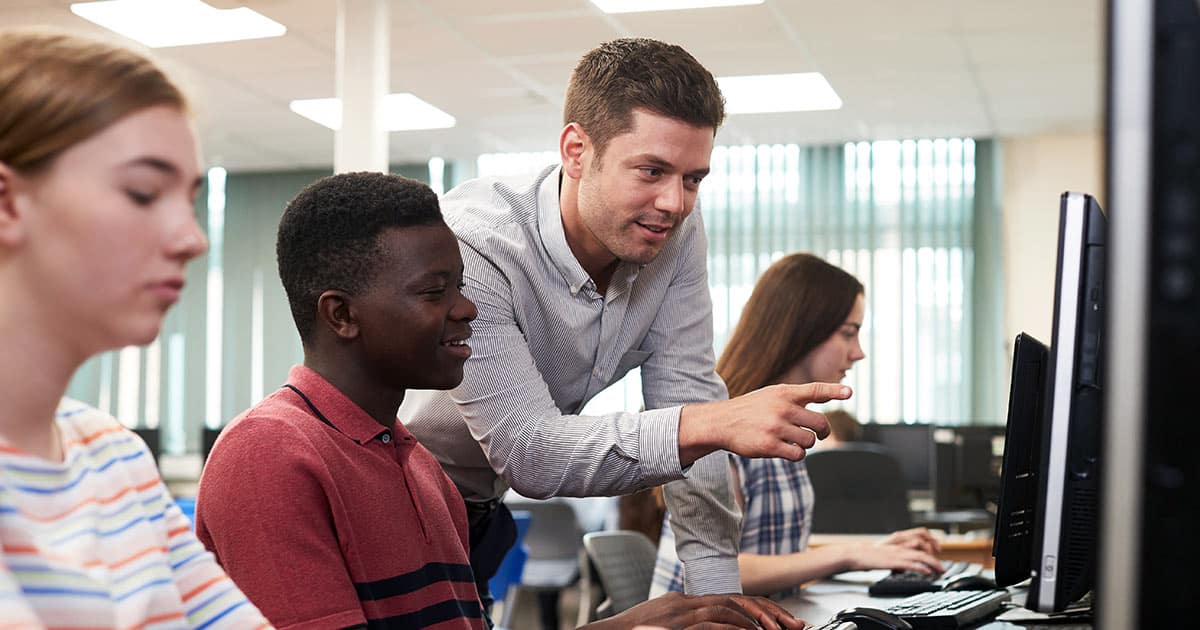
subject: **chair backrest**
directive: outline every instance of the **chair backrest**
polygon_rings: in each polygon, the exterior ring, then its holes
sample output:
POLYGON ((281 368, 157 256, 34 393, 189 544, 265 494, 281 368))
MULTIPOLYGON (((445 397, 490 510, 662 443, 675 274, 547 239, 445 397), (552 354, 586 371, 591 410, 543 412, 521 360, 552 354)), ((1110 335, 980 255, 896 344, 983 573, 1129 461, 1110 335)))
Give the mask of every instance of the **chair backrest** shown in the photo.
POLYGON ((574 510, 566 503, 552 500, 546 501, 505 501, 510 509, 528 512, 530 519, 529 529, 524 539, 528 560, 569 559, 575 562, 581 543, 583 532, 574 510))
POLYGON ((504 501, 510 510, 527 512, 531 518, 529 528, 524 538, 523 545, 527 555, 522 569, 520 584, 524 589, 559 590, 576 582, 579 577, 579 551, 582 547, 583 532, 575 511, 569 504, 560 499, 536 500, 510 494, 504 501))
POLYGON ((626 530, 590 533, 583 536, 583 544, 588 556, 594 567, 608 599, 602 607, 607 615, 619 614, 648 599, 657 553, 656 547, 642 533, 626 530))
POLYGON ((886 533, 910 527, 912 522, 908 507, 907 488, 898 460, 885 449, 875 445, 856 443, 839 447, 817 450, 808 454, 805 459, 809 476, 814 489, 816 504, 813 511, 813 532, 857 534, 886 533))
POLYGON ((513 511, 512 515, 517 532, 515 544, 508 552, 498 568, 496 573, 488 582, 491 595, 498 600, 505 600, 510 587, 519 584, 526 559, 526 552, 524 546, 524 538, 530 526, 531 518, 528 512, 522 511, 513 511))

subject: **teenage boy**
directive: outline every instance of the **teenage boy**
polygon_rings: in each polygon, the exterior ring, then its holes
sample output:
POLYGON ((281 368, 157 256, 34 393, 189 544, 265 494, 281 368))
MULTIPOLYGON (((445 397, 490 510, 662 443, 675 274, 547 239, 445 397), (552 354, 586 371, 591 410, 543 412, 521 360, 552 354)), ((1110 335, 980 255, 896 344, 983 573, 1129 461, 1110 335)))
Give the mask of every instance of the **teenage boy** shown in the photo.
MULTIPOLYGON (((351 173, 324 178, 306 188, 288 205, 280 222, 277 244, 279 272, 304 349, 304 365, 292 368, 286 385, 228 424, 215 445, 201 477, 196 518, 197 535, 243 591, 276 626, 291 628, 484 628, 486 624, 468 561, 467 517, 461 497, 432 456, 395 418, 407 388, 450 388, 460 382, 477 307, 461 294, 463 265, 455 237, 443 221, 435 193, 418 181, 377 173, 351 173)), ((600 624, 596 628, 629 628, 642 623, 675 627, 706 621, 756 627, 745 607, 727 598, 663 598, 658 598, 600 624)))
POLYGON ((723 449, 745 456, 798 459, 829 429, 824 417, 804 405, 849 396, 850 389, 833 383, 768 387, 731 400, 714 368, 711 303, 706 272, 707 243, 700 215, 693 212, 701 182, 708 173, 715 132, 724 119, 724 100, 712 75, 684 48, 649 39, 622 39, 603 44, 583 55, 568 83, 559 143, 561 163, 528 178, 483 178, 464 183, 442 198, 448 222, 462 243, 467 294, 480 308, 463 384, 449 392, 413 392, 400 412, 402 421, 435 454, 466 499, 471 524, 472 564, 486 603, 486 583, 513 540, 511 518, 498 499, 509 486, 529 497, 619 495, 670 482, 664 490, 689 593, 740 593, 737 558, 740 527, 723 449), (639 365, 646 412, 579 415, 588 400, 639 365))

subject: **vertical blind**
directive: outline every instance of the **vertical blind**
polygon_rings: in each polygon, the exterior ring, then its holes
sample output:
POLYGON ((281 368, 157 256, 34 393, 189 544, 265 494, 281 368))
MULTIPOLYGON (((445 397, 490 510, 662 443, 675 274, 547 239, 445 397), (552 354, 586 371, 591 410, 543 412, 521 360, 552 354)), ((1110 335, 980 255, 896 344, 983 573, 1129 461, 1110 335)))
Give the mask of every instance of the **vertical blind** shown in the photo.
MULTIPOLYGON (((954 424, 999 421, 999 415, 975 398, 995 399, 1000 377, 995 354, 1003 351, 994 317, 977 317, 976 310, 991 309, 999 298, 980 300, 974 295, 978 277, 994 278, 999 272, 997 259, 986 257, 990 269, 976 270, 978 240, 999 238, 996 231, 981 231, 976 224, 977 143, 970 138, 847 143, 839 146, 804 147, 795 145, 720 146, 713 151, 711 172, 702 185, 700 202, 709 238, 708 270, 714 309, 714 345, 718 356, 729 338, 758 277, 774 261, 791 252, 812 252, 860 278, 866 290, 866 317, 861 334, 867 357, 851 371, 846 381, 857 393, 851 400, 838 404, 866 421, 954 424)), ((592 401, 588 412, 614 408, 637 409, 640 404, 640 380, 636 371, 592 401)), ((987 281, 984 291, 998 291, 999 281, 987 281)))
POLYGON ((839 404, 865 420, 881 422, 917 421, 960 424, 971 416, 972 322, 970 311, 973 270, 975 143, 971 138, 934 140, 862 142, 839 146, 803 147, 792 145, 718 147, 713 153, 712 173, 702 186, 701 202, 710 237, 709 271, 714 303, 715 345, 719 353, 731 333, 758 277, 772 262, 791 252, 811 252, 855 275, 864 284, 867 309, 861 336, 867 359, 856 365, 845 381, 857 391, 853 399, 839 404))

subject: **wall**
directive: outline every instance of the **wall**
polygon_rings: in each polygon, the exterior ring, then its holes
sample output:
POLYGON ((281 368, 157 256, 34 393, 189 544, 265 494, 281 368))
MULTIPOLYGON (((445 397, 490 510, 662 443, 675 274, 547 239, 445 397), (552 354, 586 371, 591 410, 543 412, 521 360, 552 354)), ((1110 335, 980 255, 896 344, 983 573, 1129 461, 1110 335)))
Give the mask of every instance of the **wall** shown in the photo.
POLYGON ((1002 139, 1002 246, 1005 292, 1004 321, 1007 355, 1011 360, 1011 342, 1019 332, 1027 332, 1048 345, 1051 341, 1058 224, 1058 199, 1062 192, 1069 190, 1092 193, 1105 208, 1103 193, 1103 136, 1097 133, 1043 135, 1002 139))

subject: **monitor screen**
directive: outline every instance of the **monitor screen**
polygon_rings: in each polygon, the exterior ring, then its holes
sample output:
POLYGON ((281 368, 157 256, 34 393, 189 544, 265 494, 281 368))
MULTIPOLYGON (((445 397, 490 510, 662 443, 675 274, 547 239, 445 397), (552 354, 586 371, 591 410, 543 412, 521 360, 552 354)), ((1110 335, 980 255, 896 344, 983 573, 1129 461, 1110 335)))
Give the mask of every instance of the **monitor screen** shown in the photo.
POLYGON ((888 424, 868 423, 863 425, 863 440, 883 445, 899 461, 907 486, 911 490, 931 490, 931 484, 933 453, 933 426, 928 424, 888 424))
POLYGON ((994 510, 1000 491, 1000 471, 1005 439, 1005 427, 1001 425, 964 425, 949 427, 938 427, 934 434, 935 450, 934 454, 935 504, 938 511, 969 509, 976 510, 994 510))
POLYGON ((1042 478, 1039 483, 1031 585, 1026 607, 1043 611, 1061 610, 1091 590, 1094 578, 1100 443, 1102 426, 1101 411, 1102 342, 1106 217, 1092 197, 1078 193, 1063 193, 1060 206, 1060 220, 1051 351, 1047 367, 1044 420, 1040 438, 1042 478))
POLYGON ((147 445, 156 463, 157 463, 160 455, 160 430, 157 428, 150 428, 141 427, 133 429, 133 432, 139 436, 147 445))
POLYGON ((1049 352, 1045 344, 1023 333, 1017 336, 1014 348, 1008 415, 1002 466, 1002 486, 998 504, 993 549, 996 583, 1001 586, 1010 586, 1029 579, 1032 567, 1033 541, 1038 490, 1040 459, 1040 436, 1044 411, 1045 370, 1049 352))

